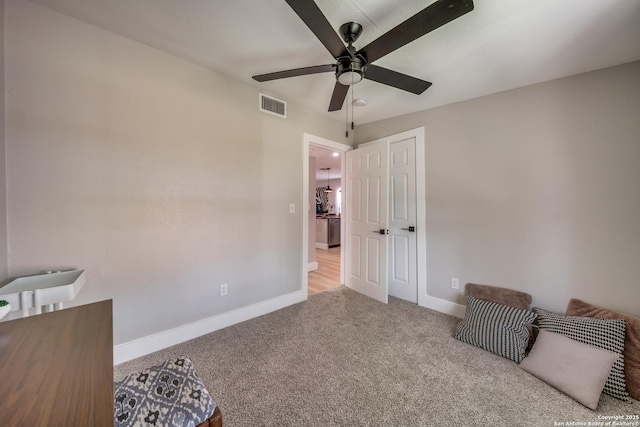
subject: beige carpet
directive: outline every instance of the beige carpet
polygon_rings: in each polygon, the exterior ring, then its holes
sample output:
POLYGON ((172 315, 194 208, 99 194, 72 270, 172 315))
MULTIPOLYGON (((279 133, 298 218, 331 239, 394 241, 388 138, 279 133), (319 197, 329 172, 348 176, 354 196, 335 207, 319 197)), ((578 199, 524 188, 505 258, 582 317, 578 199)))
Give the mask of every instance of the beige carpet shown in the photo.
POLYGON ((345 288, 340 288, 311 296, 307 301, 117 366, 115 371, 116 379, 147 366, 181 354, 189 356, 222 412, 225 426, 553 426, 602 421, 599 416, 640 414, 640 402, 624 403, 603 395, 597 412, 588 409, 523 371, 513 362, 458 341, 451 337, 458 319, 394 298, 386 306, 345 288))

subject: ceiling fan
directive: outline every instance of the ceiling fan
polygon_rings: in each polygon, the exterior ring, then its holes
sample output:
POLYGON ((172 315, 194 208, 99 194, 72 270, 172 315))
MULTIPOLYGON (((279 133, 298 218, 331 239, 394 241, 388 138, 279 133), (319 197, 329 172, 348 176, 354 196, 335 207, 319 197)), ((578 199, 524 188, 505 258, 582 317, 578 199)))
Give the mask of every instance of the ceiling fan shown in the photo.
POLYGON ((339 30, 343 40, 347 43, 346 48, 326 18, 313 0, 286 0, 289 5, 335 58, 337 63, 293 69, 253 76, 255 80, 261 82, 304 75, 335 71, 336 80, 328 111, 336 111, 342 108, 350 85, 358 83, 364 78, 416 94, 422 94, 433 83, 372 64, 376 60, 463 15, 473 10, 473 0, 438 0, 359 50, 352 46, 362 32, 362 26, 355 22, 349 22, 342 25, 339 30))

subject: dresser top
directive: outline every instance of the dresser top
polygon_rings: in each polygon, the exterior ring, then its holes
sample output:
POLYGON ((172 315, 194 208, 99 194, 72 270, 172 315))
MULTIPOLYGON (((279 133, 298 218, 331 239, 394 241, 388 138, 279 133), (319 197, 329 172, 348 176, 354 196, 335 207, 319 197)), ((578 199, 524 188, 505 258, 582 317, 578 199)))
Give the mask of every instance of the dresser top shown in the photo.
POLYGON ((2 399, 0 406, 0 425, 36 425, 113 426, 113 363, 112 300, 100 302, 0 323, 0 395, 2 399))

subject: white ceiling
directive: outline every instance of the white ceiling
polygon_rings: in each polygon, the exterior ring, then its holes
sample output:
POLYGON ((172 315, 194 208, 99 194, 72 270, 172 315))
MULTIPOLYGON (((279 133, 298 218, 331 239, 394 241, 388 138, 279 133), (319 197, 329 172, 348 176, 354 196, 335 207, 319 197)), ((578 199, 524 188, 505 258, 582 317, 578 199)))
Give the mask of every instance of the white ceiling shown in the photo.
MULTIPOLYGON (((367 98, 368 106, 354 109, 356 125, 506 90, 640 59, 640 0, 475 0, 475 10, 380 59, 375 64, 433 82, 433 86, 419 96, 366 80, 354 86, 355 98, 367 98)), ((332 73, 318 74, 262 83, 255 82, 250 76, 294 68, 333 63, 333 58, 300 19, 283 0, 32 0, 50 8, 194 62, 252 85, 280 99, 302 105, 340 120, 345 118, 344 110, 331 113, 327 111, 335 80, 332 73)), ((317 0, 318 5, 335 29, 348 20, 363 24, 364 32, 355 45, 360 48, 432 3, 434 0, 317 0)))
POLYGON ((322 185, 326 184, 327 176, 330 179, 339 179, 341 176, 341 156, 333 156, 334 151, 321 147, 312 145, 310 148, 310 157, 315 157, 316 180, 322 185), (328 176, 326 170, 321 170, 321 168, 326 168, 330 168, 328 176))

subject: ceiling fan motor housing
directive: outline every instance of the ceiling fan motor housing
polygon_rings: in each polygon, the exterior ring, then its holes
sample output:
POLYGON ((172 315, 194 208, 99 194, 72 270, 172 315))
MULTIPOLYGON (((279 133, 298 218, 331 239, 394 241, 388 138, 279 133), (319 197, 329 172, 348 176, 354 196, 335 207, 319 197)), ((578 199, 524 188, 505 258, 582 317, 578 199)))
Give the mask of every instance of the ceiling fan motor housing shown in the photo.
POLYGON ((367 61, 360 55, 356 55, 356 50, 352 45, 359 37, 362 33, 362 27, 359 23, 353 22, 348 22, 340 26, 339 31, 344 41, 348 44, 347 51, 347 55, 337 58, 336 71, 336 80, 343 85, 348 86, 360 82, 364 77, 367 61))

